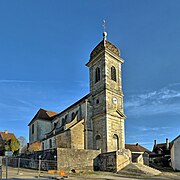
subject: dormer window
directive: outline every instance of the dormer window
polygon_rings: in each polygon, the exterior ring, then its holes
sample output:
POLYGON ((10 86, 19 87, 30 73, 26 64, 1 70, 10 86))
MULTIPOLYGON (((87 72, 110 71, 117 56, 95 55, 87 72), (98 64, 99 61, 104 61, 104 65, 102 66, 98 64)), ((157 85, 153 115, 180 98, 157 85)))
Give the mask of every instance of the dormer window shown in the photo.
POLYGON ((96 84, 99 80, 100 82, 100 68, 98 66, 95 71, 95 82, 96 84))
POLYGON ((113 65, 111 68, 111 79, 115 81, 116 81, 116 69, 113 65))

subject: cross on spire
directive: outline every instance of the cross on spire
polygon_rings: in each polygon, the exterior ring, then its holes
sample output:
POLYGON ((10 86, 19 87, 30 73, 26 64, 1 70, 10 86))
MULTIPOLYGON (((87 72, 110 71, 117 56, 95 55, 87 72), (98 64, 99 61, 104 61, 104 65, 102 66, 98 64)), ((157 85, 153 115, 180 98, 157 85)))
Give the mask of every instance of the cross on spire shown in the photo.
POLYGON ((106 22, 104 18, 103 21, 103 25, 102 23, 103 31, 104 32, 105 32, 106 26, 106 22))

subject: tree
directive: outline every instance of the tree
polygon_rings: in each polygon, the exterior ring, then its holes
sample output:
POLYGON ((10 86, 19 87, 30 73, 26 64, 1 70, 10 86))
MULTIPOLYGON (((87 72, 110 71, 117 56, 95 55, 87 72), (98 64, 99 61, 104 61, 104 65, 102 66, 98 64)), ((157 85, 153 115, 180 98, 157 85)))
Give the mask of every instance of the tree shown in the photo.
POLYGON ((10 142, 10 149, 13 153, 19 150, 20 143, 19 142, 17 139, 11 139, 10 142))
POLYGON ((26 149, 24 148, 27 147, 27 142, 25 138, 26 137, 20 136, 18 139, 18 140, 20 144, 19 149, 19 153, 22 153, 22 150, 26 149))
POLYGON ((13 153, 13 154, 19 150, 19 145, 20 145, 19 141, 15 138, 13 138, 5 142, 5 146, 4 147, 5 151, 12 151, 13 153))
POLYGON ((27 145, 26 145, 21 149, 21 153, 26 153, 28 149, 27 150, 27 145))

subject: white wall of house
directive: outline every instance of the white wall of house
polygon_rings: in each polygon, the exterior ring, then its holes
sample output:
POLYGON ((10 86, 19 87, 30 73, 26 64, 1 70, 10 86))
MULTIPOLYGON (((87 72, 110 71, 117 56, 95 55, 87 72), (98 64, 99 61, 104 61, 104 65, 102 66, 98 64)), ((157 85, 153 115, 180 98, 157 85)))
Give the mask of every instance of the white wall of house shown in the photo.
POLYGON ((180 135, 176 140, 175 138, 173 145, 171 149, 171 164, 173 169, 179 171, 180 171, 180 135))

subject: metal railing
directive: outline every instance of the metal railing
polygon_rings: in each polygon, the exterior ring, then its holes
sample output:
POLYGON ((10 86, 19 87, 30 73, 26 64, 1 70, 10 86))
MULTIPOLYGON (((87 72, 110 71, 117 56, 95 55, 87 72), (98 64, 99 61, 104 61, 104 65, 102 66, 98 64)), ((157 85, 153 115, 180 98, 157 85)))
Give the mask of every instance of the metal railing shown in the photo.
POLYGON ((51 160, 44 160, 38 159, 40 160, 28 159, 23 158, 7 157, 2 157, 2 166, 0 166, 0 178, 1 180, 4 176, 7 180, 9 176, 9 174, 14 177, 16 176, 14 175, 20 175, 21 173, 34 174, 34 176, 36 176, 40 177, 41 174, 48 174, 48 171, 54 172, 57 171, 57 161, 51 160))

